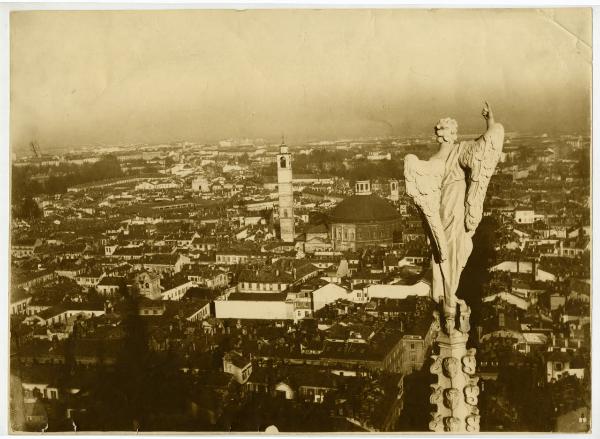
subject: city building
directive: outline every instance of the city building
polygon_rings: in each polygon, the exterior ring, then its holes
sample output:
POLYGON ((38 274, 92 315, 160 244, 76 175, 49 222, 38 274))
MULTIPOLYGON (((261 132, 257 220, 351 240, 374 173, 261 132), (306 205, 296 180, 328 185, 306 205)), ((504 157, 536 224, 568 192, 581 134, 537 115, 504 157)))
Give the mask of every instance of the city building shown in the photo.
POLYGON ((330 237, 334 250, 353 250, 372 245, 388 245, 394 243, 394 233, 400 231, 400 215, 392 205, 376 195, 372 194, 370 181, 356 181, 354 195, 342 201, 331 210, 328 216, 329 223, 330 237))

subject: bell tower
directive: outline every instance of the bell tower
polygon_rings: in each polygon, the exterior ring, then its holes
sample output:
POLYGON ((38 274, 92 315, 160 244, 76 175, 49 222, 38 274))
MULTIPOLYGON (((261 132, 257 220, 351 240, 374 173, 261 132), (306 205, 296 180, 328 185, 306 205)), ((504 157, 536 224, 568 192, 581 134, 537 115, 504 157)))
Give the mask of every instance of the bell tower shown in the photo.
POLYGON ((277 156, 277 169, 278 183, 279 205, 280 238, 285 242, 294 242, 295 237, 294 224, 293 204, 292 169, 292 164, 291 155, 286 144, 282 141, 280 148, 280 152, 277 156))

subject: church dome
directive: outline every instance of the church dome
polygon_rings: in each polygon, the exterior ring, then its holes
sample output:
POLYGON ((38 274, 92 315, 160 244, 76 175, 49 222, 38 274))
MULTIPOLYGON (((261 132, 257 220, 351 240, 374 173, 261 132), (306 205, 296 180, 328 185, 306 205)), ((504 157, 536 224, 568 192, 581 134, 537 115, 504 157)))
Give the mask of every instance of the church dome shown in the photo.
POLYGON ((331 210, 329 214, 329 218, 332 223, 366 223, 383 221, 396 220, 400 218, 399 214, 393 206, 383 199, 373 194, 364 195, 354 195, 342 201, 331 210))

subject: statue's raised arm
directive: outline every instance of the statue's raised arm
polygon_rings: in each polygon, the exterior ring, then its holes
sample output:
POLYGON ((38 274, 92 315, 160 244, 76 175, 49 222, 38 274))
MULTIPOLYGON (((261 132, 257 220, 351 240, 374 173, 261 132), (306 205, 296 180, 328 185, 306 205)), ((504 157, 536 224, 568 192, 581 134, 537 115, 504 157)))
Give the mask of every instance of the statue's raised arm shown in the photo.
POLYGON ((481 137, 474 141, 466 142, 459 157, 459 162, 462 167, 471 170, 468 174, 468 188, 465 203, 465 227, 468 233, 473 233, 481 221, 483 210, 483 205, 488 185, 501 155, 504 138, 504 129, 502 125, 495 122, 491 108, 486 101, 482 114, 487 123, 487 130, 481 137))

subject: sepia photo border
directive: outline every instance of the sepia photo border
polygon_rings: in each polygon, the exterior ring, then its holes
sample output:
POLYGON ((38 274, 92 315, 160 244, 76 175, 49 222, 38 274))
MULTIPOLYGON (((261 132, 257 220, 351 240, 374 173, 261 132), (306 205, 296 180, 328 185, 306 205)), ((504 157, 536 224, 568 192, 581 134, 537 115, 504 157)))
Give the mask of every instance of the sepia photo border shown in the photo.
MULTIPOLYGON (((17 2, 0 4, 0 144, 3 148, 3 153, 0 157, 0 202, 4 206, 0 239, 1 254, 5 255, 6 263, 1 263, 0 272, 3 298, 0 319, 5 339, 1 344, 0 363, 0 373, 3 377, 0 386, 0 434, 9 434, 8 404, 9 322, 9 276, 8 263, 10 255, 9 236, 9 210, 10 202, 9 101, 10 97, 9 78, 9 15, 11 11, 28 10, 77 10, 194 9, 317 8, 446 8, 485 8, 489 7, 510 8, 553 7, 593 7, 593 2, 580 1, 575 4, 564 1, 530 1, 525 3, 518 1, 497 1, 486 3, 475 1, 440 1, 434 2, 400 1, 378 1, 371 3, 364 1, 292 1, 288 0, 284 2, 257 2, 247 1, 225 2, 188 2, 184 1, 155 3, 141 2, 90 3, 72 2, 17 2)), ((596 269, 600 269, 595 248, 592 244, 592 323, 592 433, 575 435, 578 437, 600 437, 600 369, 599 365, 600 339, 600 307, 596 306, 597 296, 600 292, 600 282, 596 269)), ((600 156, 597 152, 598 140, 595 135, 600 125, 600 117, 597 111, 592 111, 592 195, 593 199, 592 216, 592 227, 593 245, 597 242, 600 229, 600 222, 594 208, 600 201, 600 190, 597 177, 600 173, 600 156)), ((600 8, 594 7, 593 14, 593 109, 600 108, 600 80, 597 75, 600 51, 600 8)), ((528 433, 480 433, 469 436, 490 438, 499 437, 562 437, 567 435, 559 433, 544 434, 528 433)), ((231 435, 227 433, 140 433, 139 436, 166 437, 176 436, 208 436, 221 437, 231 435)), ((380 436, 427 437, 444 437, 446 434, 396 432, 398 433, 375 433, 380 436)), ((102 438, 106 436, 138 436, 133 433, 106 433, 96 434, 80 433, 79 436, 102 438)), ((298 433, 293 436, 325 437, 332 436, 344 437, 347 433, 312 434, 298 433)), ((268 435, 251 433, 236 433, 231 436, 264 437, 268 435)), ((74 438, 73 434, 52 434, 52 437, 74 438)), ((39 437, 39 434, 11 433, 23 437, 39 437)), ((372 437, 373 433, 368 434, 358 433, 353 437, 372 437)), ((291 434, 280 434, 277 436, 292 436, 291 434)))

